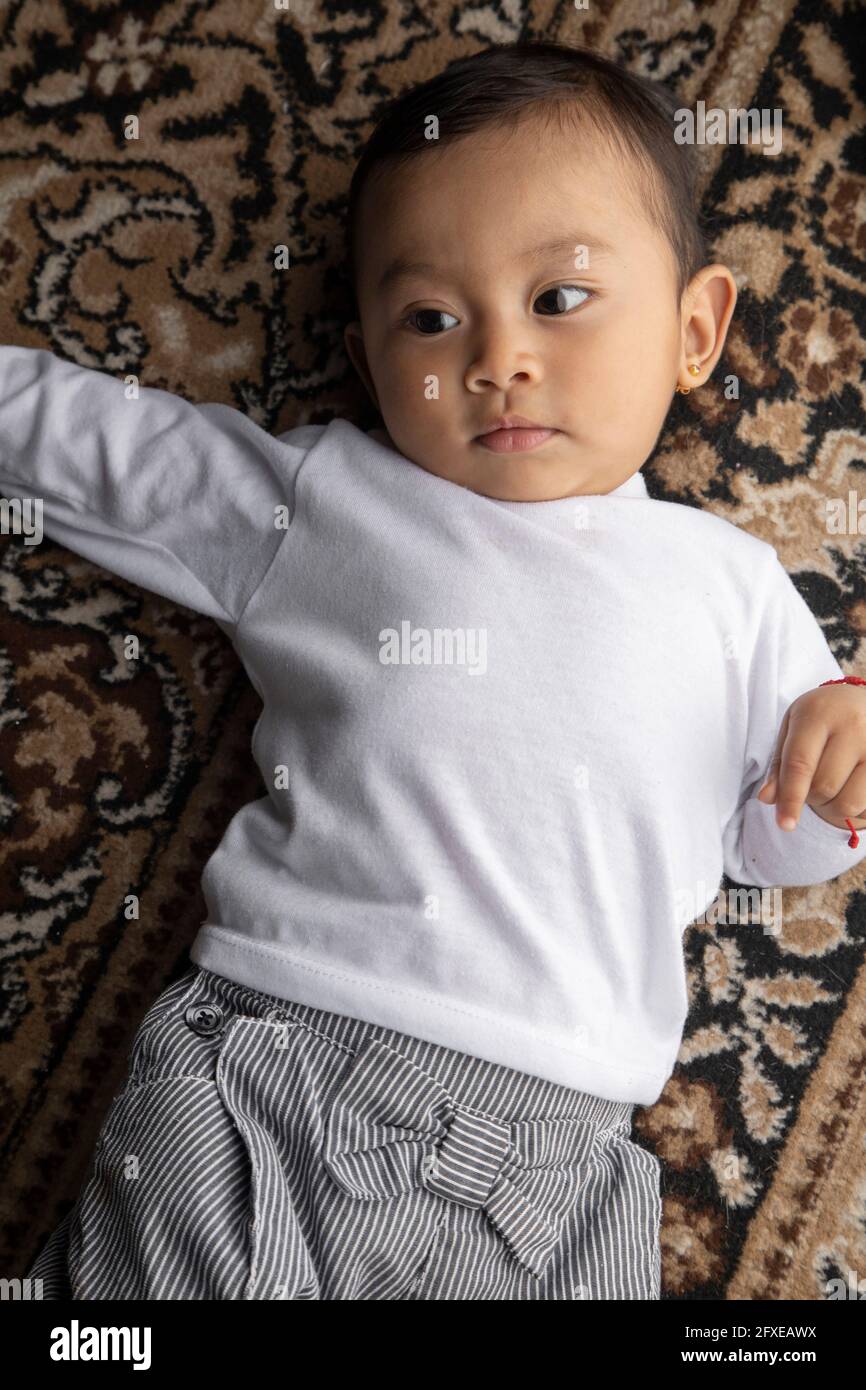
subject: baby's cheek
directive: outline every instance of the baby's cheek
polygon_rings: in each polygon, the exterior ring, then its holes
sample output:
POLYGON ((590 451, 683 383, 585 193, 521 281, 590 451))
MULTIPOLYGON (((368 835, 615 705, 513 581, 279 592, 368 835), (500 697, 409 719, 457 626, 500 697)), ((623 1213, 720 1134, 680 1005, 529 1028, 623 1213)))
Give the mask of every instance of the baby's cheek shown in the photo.
MULTIPOLYGON (((406 422, 422 413, 426 404, 427 382, 431 374, 422 358, 411 362, 399 355, 393 354, 378 363, 374 378, 377 384, 377 391, 383 412, 387 410, 394 419, 406 422)), ((435 382, 433 389, 438 390, 438 386, 435 382)))

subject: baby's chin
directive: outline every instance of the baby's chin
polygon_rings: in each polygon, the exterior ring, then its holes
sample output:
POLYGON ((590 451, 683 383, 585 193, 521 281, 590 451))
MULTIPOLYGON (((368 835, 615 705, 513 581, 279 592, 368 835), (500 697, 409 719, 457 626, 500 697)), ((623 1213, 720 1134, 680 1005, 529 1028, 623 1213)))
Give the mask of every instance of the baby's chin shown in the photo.
POLYGON ((553 466, 524 455, 513 454, 506 457, 493 456, 488 460, 467 459, 461 467, 453 455, 446 462, 438 459, 420 458, 410 460, 427 471, 492 500, 519 502, 549 501, 593 490, 580 475, 580 470, 553 466))
POLYGON ((376 442, 391 449, 426 471, 492 500, 519 502, 549 501, 610 490, 614 484, 592 478, 577 459, 567 460, 562 455, 562 445, 567 439, 563 432, 536 449, 519 452, 499 453, 471 443, 458 442, 445 453, 439 450, 399 448, 385 427, 367 432, 376 442), (559 457, 550 457, 555 449, 559 457))

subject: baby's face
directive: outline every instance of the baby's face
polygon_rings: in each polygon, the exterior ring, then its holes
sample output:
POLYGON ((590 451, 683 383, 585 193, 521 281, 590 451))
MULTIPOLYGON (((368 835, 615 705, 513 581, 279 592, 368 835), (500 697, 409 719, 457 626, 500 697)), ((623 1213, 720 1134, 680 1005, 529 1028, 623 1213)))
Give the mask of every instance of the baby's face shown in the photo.
POLYGON ((368 182, 362 198, 358 296, 360 321, 346 328, 346 347, 378 406, 396 450, 426 470, 492 498, 527 501, 609 492, 638 470, 655 445, 678 379, 685 385, 689 360, 705 362, 702 383, 721 351, 737 291, 726 267, 705 268, 701 293, 677 303, 675 266, 668 242, 641 211, 639 189, 631 190, 622 163, 596 134, 580 135, 530 120, 507 134, 487 128, 368 182), (480 440, 503 417, 515 414, 551 431, 540 443, 525 433, 480 440), (574 268, 583 253, 589 265, 574 268))

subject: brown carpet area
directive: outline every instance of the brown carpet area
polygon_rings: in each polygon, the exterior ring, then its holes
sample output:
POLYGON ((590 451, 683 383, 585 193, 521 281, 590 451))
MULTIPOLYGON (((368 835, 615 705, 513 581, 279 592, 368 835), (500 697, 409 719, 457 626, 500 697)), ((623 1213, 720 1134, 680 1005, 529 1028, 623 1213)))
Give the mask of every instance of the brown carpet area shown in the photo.
MULTIPOLYGON (((230 402, 273 433, 338 414, 372 425, 341 348, 346 299, 340 233, 352 160, 383 96, 465 52, 526 37, 590 43, 639 71, 675 81, 688 104, 783 108, 785 145, 777 158, 740 146, 706 148, 705 206, 712 219, 713 255, 734 271, 741 294, 726 356, 709 386, 676 401, 646 474, 652 495, 707 508, 775 545, 846 670, 861 673, 866 611, 862 537, 826 534, 823 503, 857 488, 865 469, 866 205, 862 8, 839 0, 797 5, 779 0, 708 3, 489 4, 298 4, 283 12, 249 1, 130 5, 53 3, 6 7, 0 49, 0 341, 51 348, 61 356, 201 401, 230 402), (273 246, 289 245, 291 270, 273 271, 273 246), (740 378, 740 400, 724 398, 724 374, 740 378), (123 138, 130 114, 141 122, 137 140, 123 138)), ((264 792, 248 748, 260 704, 230 645, 212 623, 106 574, 47 540, 37 547, 0 537, 0 1096, 2 1100, 1 1273, 21 1275, 80 1187, 104 1112, 123 1079, 132 1032, 159 991, 180 972, 205 910, 198 877, 234 811, 264 792), (123 636, 134 631, 142 644, 138 664, 124 659, 123 636), (141 919, 126 920, 126 895, 140 896, 141 919)), ((685 933, 692 1007, 677 1067, 658 1104, 637 1113, 638 1136, 665 1159, 663 1297, 820 1300, 827 1279, 866 1269, 866 996, 864 872, 858 869, 829 884, 785 892, 782 935, 695 924, 685 933)), ((624 401, 646 345, 639 345, 622 367, 624 401)))

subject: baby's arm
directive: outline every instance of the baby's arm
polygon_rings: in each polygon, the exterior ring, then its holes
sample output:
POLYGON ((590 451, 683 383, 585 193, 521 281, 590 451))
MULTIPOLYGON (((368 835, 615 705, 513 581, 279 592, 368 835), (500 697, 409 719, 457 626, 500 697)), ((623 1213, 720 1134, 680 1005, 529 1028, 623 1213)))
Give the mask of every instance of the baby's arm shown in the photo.
POLYGON ((725 873, 738 883, 763 887, 801 886, 831 880, 866 858, 866 833, 860 833, 858 848, 849 847, 850 831, 837 828, 820 817, 811 807, 804 805, 795 830, 783 830, 777 823, 776 807, 756 799, 771 764, 786 711, 800 695, 846 673, 833 656, 821 628, 775 554, 761 573, 761 614, 748 679, 749 716, 744 775, 737 809, 723 831, 725 873))
MULTIPOLYGON (((144 587, 233 627, 267 570, 285 532, 285 507, 291 508, 294 476, 307 450, 271 436, 238 411, 224 404, 192 405, 177 395, 144 386, 133 399, 123 381, 98 371, 74 365, 45 350, 4 346, 0 347, 0 497, 41 499, 43 532, 71 550, 144 587)), ((288 433, 306 440, 313 426, 288 433)))

